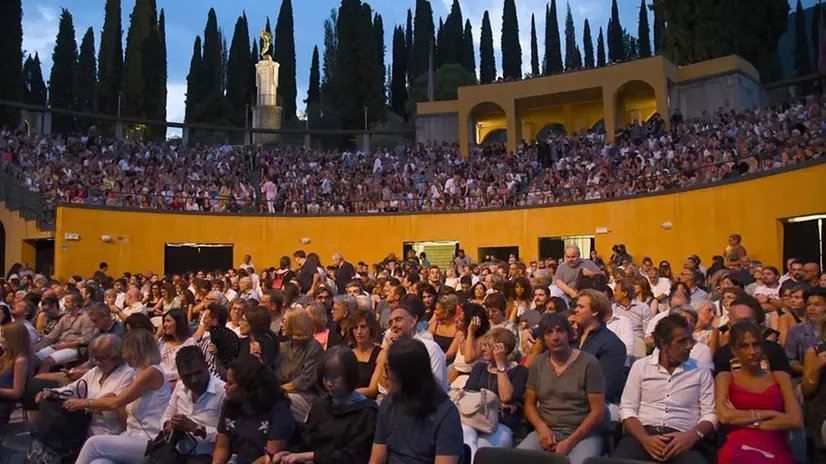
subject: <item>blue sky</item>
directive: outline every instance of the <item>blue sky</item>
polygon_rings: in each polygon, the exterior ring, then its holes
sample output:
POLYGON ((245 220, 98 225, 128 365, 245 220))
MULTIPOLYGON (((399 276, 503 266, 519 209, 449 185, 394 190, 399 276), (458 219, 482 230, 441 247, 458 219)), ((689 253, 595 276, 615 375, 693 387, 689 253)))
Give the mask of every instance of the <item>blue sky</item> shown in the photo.
MULTIPOLYGON (((166 12, 168 59, 168 88, 169 96, 167 116, 170 121, 181 121, 183 117, 187 74, 195 34, 202 34, 209 8, 214 6, 221 26, 230 41, 236 18, 245 10, 250 23, 251 34, 257 37, 269 16, 274 28, 280 6, 280 0, 263 1, 249 0, 214 0, 202 3, 189 0, 157 0, 159 8, 164 8, 166 12)), ((103 22, 105 0, 23 0, 24 49, 30 53, 39 52, 43 65, 44 78, 48 80, 60 9, 67 8, 73 15, 78 42, 88 27, 93 27, 98 42, 103 22)), ((323 53, 323 22, 329 15, 330 10, 339 6, 341 0, 293 0, 296 36, 298 103, 300 113, 304 107, 312 49, 316 44, 323 53)), ((501 67, 499 48, 503 0, 460 0, 464 17, 470 19, 473 29, 478 61, 478 42, 482 16, 485 10, 490 11, 497 57, 497 65, 501 67)), ((523 68, 530 70, 530 14, 536 14, 541 56, 545 4, 550 0, 516 0, 523 51, 523 68)), ((600 26, 605 27, 610 13, 610 0, 574 0, 572 8, 578 41, 582 42, 582 28, 585 17, 589 19, 595 40, 600 26)), ((415 0, 373 0, 370 5, 383 16, 385 26, 388 63, 392 55, 392 32, 394 25, 406 23, 406 9, 415 7, 415 0)), ((618 0, 622 24, 636 35, 639 0, 618 0)), ((437 24, 439 16, 444 17, 448 14, 452 0, 432 0, 437 24)), ((124 40, 134 0, 123 0, 124 40)), ((560 29, 564 27, 565 14, 564 1, 558 1, 560 29)), ((818 0, 803 0, 805 8, 812 5, 818 0)))

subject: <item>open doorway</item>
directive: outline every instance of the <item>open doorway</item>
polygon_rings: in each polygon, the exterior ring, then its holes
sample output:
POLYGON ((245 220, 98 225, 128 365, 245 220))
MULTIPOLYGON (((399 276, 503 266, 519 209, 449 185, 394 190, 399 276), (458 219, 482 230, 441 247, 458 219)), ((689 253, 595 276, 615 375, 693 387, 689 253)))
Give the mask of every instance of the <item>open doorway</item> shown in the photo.
POLYGON ((511 256, 514 256, 517 261, 519 260, 519 246, 501 246, 499 247, 480 247, 478 251, 479 261, 482 262, 491 260, 491 258, 500 261, 508 262, 511 256))
POLYGON ((424 252, 428 260, 431 265, 437 266, 441 269, 446 269, 454 259, 459 248, 459 241, 428 241, 424 242, 403 242, 403 255, 406 260, 409 250, 413 250, 418 258, 424 252))
POLYGON ((824 243, 826 239, 824 226, 826 222, 826 214, 793 218, 789 219, 783 222, 784 234, 783 260, 784 266, 788 259, 795 258, 805 263, 817 263, 824 270, 824 243))
POLYGON ((206 271, 217 270, 224 271, 233 267, 233 244, 176 243, 166 243, 165 247, 164 262, 164 273, 168 275, 175 274, 182 274, 189 271, 206 270, 206 271))
POLYGON ((564 237, 541 237, 538 244, 539 252, 539 259, 545 260, 550 258, 557 259, 563 258, 565 248, 569 246, 578 246, 583 258, 588 259, 592 250, 595 249, 595 236, 566 236, 564 237))

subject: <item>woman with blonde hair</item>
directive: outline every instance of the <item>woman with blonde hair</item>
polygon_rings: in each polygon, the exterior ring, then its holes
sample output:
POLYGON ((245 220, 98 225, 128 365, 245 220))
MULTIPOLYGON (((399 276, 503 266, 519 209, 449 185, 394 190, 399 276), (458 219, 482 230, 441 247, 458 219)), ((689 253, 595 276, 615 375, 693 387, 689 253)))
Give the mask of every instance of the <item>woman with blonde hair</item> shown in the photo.
POLYGON ((103 435, 91 437, 85 444, 80 453, 76 462, 80 464, 89 464, 103 460, 119 462, 138 462, 143 459, 148 442, 154 439, 161 431, 161 418, 170 400, 171 392, 167 376, 159 365, 161 361, 161 354, 155 339, 149 331, 138 329, 129 333, 122 342, 122 355, 127 364, 135 370, 135 379, 128 387, 114 395, 91 400, 87 399, 71 399, 64 402, 64 407, 71 411, 85 409, 93 411, 104 411, 125 408, 127 419, 126 431, 119 435, 103 435))
POLYGON ((324 349, 313 336, 314 330, 313 322, 308 313, 302 310, 291 310, 286 313, 284 323, 284 333, 288 339, 280 344, 279 363, 277 373, 282 383, 282 388, 290 400, 294 418, 299 423, 305 422, 311 403, 318 395, 318 384, 317 369, 324 355, 324 349))
POLYGON ((23 395, 27 382, 33 373, 34 365, 34 355, 28 330, 21 322, 15 322, 2 326, 4 340, 3 352, 0 358, 0 426, 7 424, 16 403, 23 395))
POLYGON ((434 314, 429 323, 428 330, 433 336, 434 340, 446 354, 446 360, 449 364, 455 358, 456 350, 449 351, 458 331, 456 320, 456 316, 458 307, 458 298, 454 295, 446 295, 438 298, 435 308, 434 314))
POLYGON ((321 304, 313 303, 304 308, 304 309, 310 317, 313 325, 313 337, 321 346, 325 350, 327 350, 330 336, 330 328, 328 322, 327 311, 321 304))

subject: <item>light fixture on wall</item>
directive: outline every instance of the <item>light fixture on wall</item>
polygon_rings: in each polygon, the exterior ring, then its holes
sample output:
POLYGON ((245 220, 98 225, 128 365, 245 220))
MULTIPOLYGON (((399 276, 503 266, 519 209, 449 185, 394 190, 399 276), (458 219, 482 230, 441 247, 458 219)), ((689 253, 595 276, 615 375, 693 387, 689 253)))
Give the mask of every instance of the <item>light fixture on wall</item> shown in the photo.
POLYGON ((305 237, 301 239, 301 243, 306 245, 309 244, 310 244, 311 240, 309 239, 311 238, 305 237))
POLYGON ((105 243, 110 243, 114 240, 113 239, 110 235, 102 235, 101 237, 101 241, 105 243))
POLYGON ((80 239, 80 235, 76 233, 68 233, 64 234, 64 240, 69 241, 79 241, 80 239))
POLYGON ((662 228, 667 231, 672 229, 673 225, 671 222, 667 221, 665 223, 664 221, 661 225, 662 228))

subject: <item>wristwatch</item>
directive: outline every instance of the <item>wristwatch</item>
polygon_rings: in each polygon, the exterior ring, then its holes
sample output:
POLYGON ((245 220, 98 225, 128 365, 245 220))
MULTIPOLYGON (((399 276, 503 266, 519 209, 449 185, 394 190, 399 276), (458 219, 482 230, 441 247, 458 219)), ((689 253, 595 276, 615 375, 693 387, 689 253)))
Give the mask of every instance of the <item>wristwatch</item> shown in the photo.
POLYGON ((705 435, 703 433, 700 429, 694 429, 695 432, 700 439, 700 440, 704 440, 705 439, 705 435))
POLYGON ((497 370, 502 373, 506 372, 507 368, 507 366, 503 366, 497 365, 497 370))

